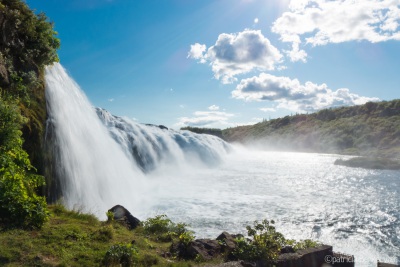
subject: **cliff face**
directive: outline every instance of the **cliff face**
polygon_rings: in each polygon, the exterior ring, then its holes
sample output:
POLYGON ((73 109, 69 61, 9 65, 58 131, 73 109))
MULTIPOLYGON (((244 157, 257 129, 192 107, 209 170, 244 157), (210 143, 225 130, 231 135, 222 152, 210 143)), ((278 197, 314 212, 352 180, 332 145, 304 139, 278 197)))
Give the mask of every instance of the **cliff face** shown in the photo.
POLYGON ((363 105, 350 107, 344 107, 333 109, 326 109, 310 115, 302 114, 266 121, 254 125, 231 128, 222 131, 224 139, 233 142, 239 142, 249 144, 254 144, 272 149, 280 149, 327 153, 337 153, 370 156, 379 156, 400 158, 400 100, 394 100, 375 103, 369 102, 363 105))
POLYGON ((44 66, 59 60, 56 51, 60 44, 59 40, 55 37, 56 33, 53 29, 53 25, 49 22, 44 14, 36 15, 22 0, 2 0, 0 3, 0 95, 4 101, 14 101, 18 103, 19 111, 28 121, 22 125, 24 143, 23 148, 28 152, 30 159, 34 166, 38 169, 39 173, 43 173, 43 136, 45 127, 46 113, 46 107, 44 91, 44 66))

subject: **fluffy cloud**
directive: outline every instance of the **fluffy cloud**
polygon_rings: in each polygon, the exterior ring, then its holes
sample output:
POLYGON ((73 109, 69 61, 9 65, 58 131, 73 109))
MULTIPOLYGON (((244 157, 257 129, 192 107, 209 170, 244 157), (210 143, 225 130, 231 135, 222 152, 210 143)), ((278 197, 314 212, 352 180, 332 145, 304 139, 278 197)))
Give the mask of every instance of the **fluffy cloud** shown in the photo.
POLYGON ((216 111, 220 109, 220 107, 215 105, 213 105, 207 108, 212 111, 216 111))
POLYGON ((206 62, 204 58, 204 53, 206 50, 206 45, 197 43, 193 44, 195 45, 191 45, 191 48, 188 54, 187 58, 191 58, 199 60, 201 63, 205 63, 206 62))
POLYGON ((292 43, 292 51, 285 51, 292 61, 305 61, 306 54, 305 51, 300 49, 300 44, 305 42, 313 46, 352 41, 358 41, 365 40, 373 43, 391 40, 400 40, 400 4, 398 0, 320 0, 292 0, 289 7, 290 11, 283 13, 274 23, 272 27, 272 31, 279 34, 283 42, 288 42, 292 43))
POLYGON ((242 80, 232 93, 232 98, 242 99, 249 101, 260 101, 265 100, 272 101, 276 101, 278 104, 277 108, 283 108, 295 111, 303 112, 308 111, 312 112, 323 108, 343 106, 363 104, 369 101, 377 101, 377 98, 371 98, 360 96, 356 94, 350 93, 349 89, 345 88, 338 89, 334 91, 328 88, 326 84, 319 85, 311 82, 307 82, 303 85, 296 79, 291 79, 287 77, 279 77, 264 73, 257 76, 242 80))
POLYGON ((206 50, 206 46, 197 43, 191 46, 188 57, 199 60, 202 63, 209 62, 214 73, 214 77, 221 80, 224 83, 231 83, 236 80, 235 76, 246 73, 256 69, 264 71, 269 70, 274 70, 278 64, 282 61, 282 55, 259 30, 251 30, 247 29, 242 32, 231 34, 224 33, 220 34, 215 44, 206 50))
POLYGON ((229 121, 227 120, 235 115, 229 113, 218 111, 197 111, 193 113, 193 117, 180 117, 178 123, 175 124, 175 126, 180 127, 188 126, 201 127, 212 127, 216 125, 230 125, 229 121))

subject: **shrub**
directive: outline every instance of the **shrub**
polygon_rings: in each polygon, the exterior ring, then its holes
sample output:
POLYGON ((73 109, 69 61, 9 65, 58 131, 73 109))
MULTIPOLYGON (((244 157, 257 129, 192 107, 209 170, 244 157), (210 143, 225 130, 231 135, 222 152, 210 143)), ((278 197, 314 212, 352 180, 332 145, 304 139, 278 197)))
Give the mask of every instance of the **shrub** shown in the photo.
POLYGON ((254 221, 254 228, 250 226, 246 227, 248 234, 252 239, 251 241, 246 239, 242 238, 237 239, 237 248, 233 251, 233 255, 239 259, 244 260, 254 261, 263 260, 267 262, 271 262, 277 259, 279 255, 281 248, 285 245, 286 241, 284 237, 281 233, 277 232, 274 226, 274 221, 263 220, 261 223, 254 221))
POLYGON ((161 215, 158 215, 153 218, 149 218, 145 221, 143 222, 143 226, 146 233, 149 234, 160 234, 167 233, 174 223, 164 214, 161 215))
POLYGON ((240 238, 236 239, 237 245, 232 255, 241 260, 254 261, 263 261, 268 264, 272 264, 278 257, 283 247, 287 246, 291 246, 295 251, 312 247, 316 247, 320 244, 309 239, 303 240, 298 242, 294 240, 285 239, 281 233, 277 232, 275 226, 272 226, 276 223, 273 221, 264 220, 260 223, 257 221, 254 222, 254 227, 248 226, 246 228, 250 239, 240 238))
POLYGON ((130 244, 115 244, 117 245, 112 245, 106 253, 103 260, 103 264, 106 266, 120 266, 125 267, 134 266, 134 264, 138 262, 139 257, 137 248, 130 244))
POLYGON ((0 178, 0 223, 7 226, 13 226, 29 228, 40 228, 48 218, 48 214, 47 205, 44 197, 38 196, 35 191, 40 187, 44 185, 44 177, 35 174, 35 168, 31 165, 28 154, 22 148, 23 141, 21 135, 20 127, 25 120, 20 114, 16 103, 11 101, 5 101, 0 97, 0 178))
POLYGON ((155 235, 157 236, 157 240, 164 242, 172 241, 172 239, 176 237, 180 237, 182 234, 187 235, 191 234, 193 237, 193 234, 185 228, 189 225, 182 223, 174 223, 164 214, 158 215, 153 218, 147 219, 143 224, 144 230, 146 234, 155 235))

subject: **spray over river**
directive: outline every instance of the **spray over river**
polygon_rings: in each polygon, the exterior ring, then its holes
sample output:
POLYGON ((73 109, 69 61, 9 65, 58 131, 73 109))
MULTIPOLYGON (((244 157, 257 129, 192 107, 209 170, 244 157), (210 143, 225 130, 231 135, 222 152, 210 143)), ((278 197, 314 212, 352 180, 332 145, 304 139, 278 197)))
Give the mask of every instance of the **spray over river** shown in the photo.
POLYGON ((48 124, 47 145, 51 154, 53 181, 51 186, 54 199, 61 198, 67 207, 93 213, 103 220, 107 210, 118 203, 125 206, 132 214, 141 219, 163 213, 167 214, 172 220, 189 223, 198 237, 215 237, 224 230, 233 233, 245 233, 245 227, 255 220, 272 219, 276 221, 278 230, 288 238, 301 239, 311 238, 333 246, 334 250, 354 255, 356 260, 356 266, 376 266, 376 260, 392 263, 400 263, 400 171, 354 169, 332 164, 339 155, 255 151, 227 143, 217 137, 197 134, 186 131, 176 131, 159 126, 139 124, 126 118, 117 117, 102 109, 93 107, 79 87, 69 76, 59 63, 46 69, 46 96, 49 119, 48 124))

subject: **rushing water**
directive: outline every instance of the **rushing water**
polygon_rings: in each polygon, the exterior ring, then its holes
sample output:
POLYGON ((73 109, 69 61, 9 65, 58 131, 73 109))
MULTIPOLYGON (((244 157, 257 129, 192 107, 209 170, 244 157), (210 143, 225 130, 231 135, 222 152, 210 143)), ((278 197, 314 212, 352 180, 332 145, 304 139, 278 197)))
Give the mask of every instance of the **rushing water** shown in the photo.
POLYGON ((367 170, 337 166, 332 163, 340 156, 336 155, 252 151, 236 146, 230 146, 221 140, 211 136, 175 131, 161 127, 138 124, 127 119, 116 117, 101 109, 94 109, 79 88, 68 76, 59 64, 46 71, 47 94, 49 121, 54 129, 53 145, 58 147, 54 153, 64 203, 71 208, 78 208, 92 212, 102 218, 106 210, 116 204, 123 204, 136 216, 142 219, 165 212, 172 220, 190 223, 198 237, 215 237, 224 230, 234 233, 245 233, 245 226, 251 224, 254 220, 273 219, 277 222, 277 229, 287 237, 298 239, 311 238, 334 246, 334 250, 355 255, 356 266, 376 266, 376 260, 392 263, 400 262, 400 171, 367 170))
MULTIPOLYGON (((158 196, 153 206, 148 207, 148 211, 167 214, 175 220, 189 222, 199 237, 215 237, 224 230, 234 233, 245 233, 245 226, 266 218, 275 220, 279 231, 289 238, 302 239, 311 238, 334 246, 334 251, 355 255, 357 266, 376 266, 377 260, 396 264, 400 259, 400 171, 382 171, 334 166, 334 160, 342 156, 334 155, 276 152, 247 151, 242 148, 230 155, 222 165, 217 168, 183 172, 169 175, 169 179, 157 179, 158 196)), ((144 214, 145 217, 152 214, 144 214)))

